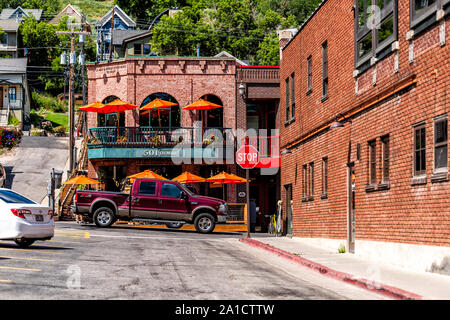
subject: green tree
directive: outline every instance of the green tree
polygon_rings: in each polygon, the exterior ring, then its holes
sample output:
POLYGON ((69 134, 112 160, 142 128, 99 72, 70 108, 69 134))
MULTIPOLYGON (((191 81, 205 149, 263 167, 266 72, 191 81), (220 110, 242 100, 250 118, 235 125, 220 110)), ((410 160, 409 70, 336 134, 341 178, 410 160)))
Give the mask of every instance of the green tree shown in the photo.
POLYGON ((152 20, 161 12, 166 9, 170 9, 176 7, 181 7, 186 5, 186 1, 170 0, 114 0, 115 5, 116 4, 128 14, 137 19, 139 24, 151 23, 151 19, 152 20))
POLYGON ((22 8, 35 9, 43 9, 43 13, 46 14, 55 14, 59 12, 62 8, 62 1, 60 0, 25 0, 21 5, 22 8))

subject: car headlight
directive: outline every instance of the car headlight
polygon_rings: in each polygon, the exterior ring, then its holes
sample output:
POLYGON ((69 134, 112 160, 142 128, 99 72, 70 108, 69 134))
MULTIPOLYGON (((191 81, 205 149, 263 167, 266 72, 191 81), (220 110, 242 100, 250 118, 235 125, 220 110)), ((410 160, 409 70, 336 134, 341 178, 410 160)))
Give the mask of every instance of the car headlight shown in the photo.
POLYGON ((227 204, 225 203, 226 204, 222 204, 220 205, 218 210, 220 211, 218 212, 226 213, 227 211, 227 204))

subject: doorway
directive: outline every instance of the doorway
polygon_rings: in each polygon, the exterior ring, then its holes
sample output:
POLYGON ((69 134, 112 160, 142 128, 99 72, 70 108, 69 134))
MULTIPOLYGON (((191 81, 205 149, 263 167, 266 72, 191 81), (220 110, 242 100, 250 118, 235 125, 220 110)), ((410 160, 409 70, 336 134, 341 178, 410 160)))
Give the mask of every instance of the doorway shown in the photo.
POLYGON ((355 250, 355 188, 356 178, 355 174, 354 163, 349 163, 347 171, 348 171, 348 186, 347 197, 348 201, 347 216, 347 233, 348 251, 354 254, 355 250))
POLYGON ((292 235, 292 228, 293 230, 292 221, 292 184, 284 185, 285 189, 285 202, 286 222, 286 234, 288 235, 292 235))

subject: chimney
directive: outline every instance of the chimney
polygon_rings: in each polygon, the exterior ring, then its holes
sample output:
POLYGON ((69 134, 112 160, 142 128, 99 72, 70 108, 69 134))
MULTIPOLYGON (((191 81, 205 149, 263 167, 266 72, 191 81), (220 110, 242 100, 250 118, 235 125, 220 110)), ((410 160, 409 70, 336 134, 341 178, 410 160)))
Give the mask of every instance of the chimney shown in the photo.
POLYGON ((297 29, 286 29, 278 31, 279 46, 280 54, 280 63, 282 59, 282 50, 287 43, 292 39, 297 32, 297 29))

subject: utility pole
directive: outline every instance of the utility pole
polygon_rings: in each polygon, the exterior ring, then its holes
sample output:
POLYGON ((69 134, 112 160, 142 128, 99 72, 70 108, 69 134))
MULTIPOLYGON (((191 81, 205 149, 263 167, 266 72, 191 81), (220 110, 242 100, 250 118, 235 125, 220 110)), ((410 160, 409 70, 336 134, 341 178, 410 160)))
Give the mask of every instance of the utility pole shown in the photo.
POLYGON ((110 64, 112 60, 112 58, 113 43, 113 39, 114 21, 115 9, 115 5, 113 5, 112 11, 111 24, 110 41, 109 61, 110 64))
MULTIPOLYGON (((84 48, 86 40, 84 37, 83 40, 81 44, 81 55, 83 58, 83 62, 81 65, 82 83, 82 87, 83 105, 87 105, 87 88, 85 76, 86 72, 86 70, 84 62, 84 53, 85 55, 84 48)), ((84 111, 83 115, 84 119, 83 120, 83 138, 86 139, 87 131, 87 115, 84 111)), ((82 30, 83 32, 87 32, 87 28, 86 19, 84 13, 82 13, 81 24, 82 22, 82 30)))
POLYGON ((65 34, 70 36, 71 40, 71 48, 69 62, 69 95, 68 99, 69 117, 69 172, 72 173, 74 169, 74 91, 74 70, 76 61, 75 44, 75 37, 81 35, 88 35, 91 33, 83 31, 79 32, 73 31, 57 31, 56 34, 65 34))

